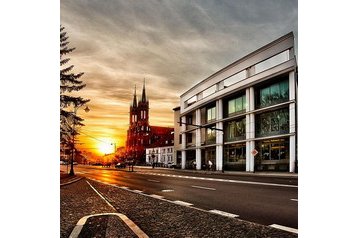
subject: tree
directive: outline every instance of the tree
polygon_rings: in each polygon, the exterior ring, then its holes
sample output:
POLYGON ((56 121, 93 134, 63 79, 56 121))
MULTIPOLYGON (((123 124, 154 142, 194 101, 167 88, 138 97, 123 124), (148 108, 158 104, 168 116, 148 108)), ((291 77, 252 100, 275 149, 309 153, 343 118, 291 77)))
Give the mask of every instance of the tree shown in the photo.
MULTIPOLYGON (((64 27, 60 26, 60 141, 62 145, 74 147, 74 135, 79 134, 75 127, 84 126, 82 118, 76 115, 76 110, 91 100, 85 99, 79 96, 75 96, 71 93, 79 91, 87 85, 82 82, 78 79, 85 73, 80 73, 76 74, 72 72, 74 66, 72 65, 68 66, 67 64, 71 59, 64 57, 76 49, 68 47, 69 43, 67 34, 64 30, 64 27)), ((71 164, 71 172, 72 170, 72 162, 71 164)))

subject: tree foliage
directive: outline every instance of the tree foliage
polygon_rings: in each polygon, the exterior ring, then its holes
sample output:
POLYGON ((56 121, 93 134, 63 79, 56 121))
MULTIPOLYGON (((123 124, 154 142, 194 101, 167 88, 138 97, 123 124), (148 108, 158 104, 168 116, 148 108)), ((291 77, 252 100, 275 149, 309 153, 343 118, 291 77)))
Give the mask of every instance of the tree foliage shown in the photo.
POLYGON ((60 26, 60 137, 61 143, 66 144, 71 144, 71 138, 73 134, 79 134, 76 130, 76 126, 81 126, 85 125, 82 123, 83 119, 76 115, 75 111, 81 106, 85 105, 85 104, 91 100, 85 99, 79 96, 75 96, 71 93, 82 90, 86 85, 82 81, 78 79, 85 73, 73 73, 72 71, 74 67, 73 65, 68 65, 70 58, 67 57, 67 55, 76 49, 69 47, 69 43, 67 34, 64 30, 64 27, 60 26))

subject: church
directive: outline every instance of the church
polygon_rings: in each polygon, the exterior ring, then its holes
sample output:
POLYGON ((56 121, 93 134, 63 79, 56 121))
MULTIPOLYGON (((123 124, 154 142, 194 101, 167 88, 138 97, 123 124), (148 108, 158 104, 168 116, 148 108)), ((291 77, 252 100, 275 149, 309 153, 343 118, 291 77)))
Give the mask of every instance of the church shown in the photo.
POLYGON ((134 160, 136 164, 144 164, 146 160, 145 155, 145 149, 149 148, 167 146, 173 146, 174 142, 174 128, 167 127, 153 126, 149 126, 149 101, 146 96, 145 85, 145 80, 143 84, 142 94, 140 100, 137 100, 136 89, 135 85, 133 101, 130 106, 129 119, 129 127, 127 131, 126 150, 126 160, 134 160))

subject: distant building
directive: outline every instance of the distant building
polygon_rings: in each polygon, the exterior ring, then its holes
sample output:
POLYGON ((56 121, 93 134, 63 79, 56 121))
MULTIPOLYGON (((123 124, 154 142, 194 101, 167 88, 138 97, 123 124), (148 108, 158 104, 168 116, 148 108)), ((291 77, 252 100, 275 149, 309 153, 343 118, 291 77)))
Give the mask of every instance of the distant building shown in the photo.
POLYGON ((146 148, 145 156, 146 158, 146 163, 148 164, 152 164, 154 163, 160 166, 164 166, 165 167, 169 165, 170 163, 174 163, 174 155, 173 157, 174 147, 172 146, 164 146, 162 147, 158 147, 146 148))
POLYGON ((174 142, 174 128, 167 127, 153 126, 149 126, 149 101, 146 96, 145 83, 143 85, 142 95, 141 99, 137 102, 136 89, 135 87, 133 101, 130 106, 129 119, 129 127, 127 131, 127 136, 125 158, 128 160, 135 160, 136 163, 145 163, 146 160, 145 155, 145 148, 152 147, 173 146, 174 142))
POLYGON ((215 170, 231 170, 252 172, 257 171, 274 171, 297 172, 297 82, 298 78, 296 58, 294 52, 294 36, 292 32, 251 53, 213 74, 188 90, 180 96, 180 108, 174 108, 175 134, 175 161, 184 168, 205 169, 212 162, 215 170))

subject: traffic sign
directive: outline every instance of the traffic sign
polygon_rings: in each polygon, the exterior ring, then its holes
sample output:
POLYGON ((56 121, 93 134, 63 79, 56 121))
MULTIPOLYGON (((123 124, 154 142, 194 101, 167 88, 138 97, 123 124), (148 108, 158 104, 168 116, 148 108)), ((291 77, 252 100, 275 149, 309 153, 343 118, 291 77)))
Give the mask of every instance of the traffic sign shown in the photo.
POLYGON ((255 156, 259 153, 258 152, 256 149, 253 149, 251 152, 252 155, 255 156))

